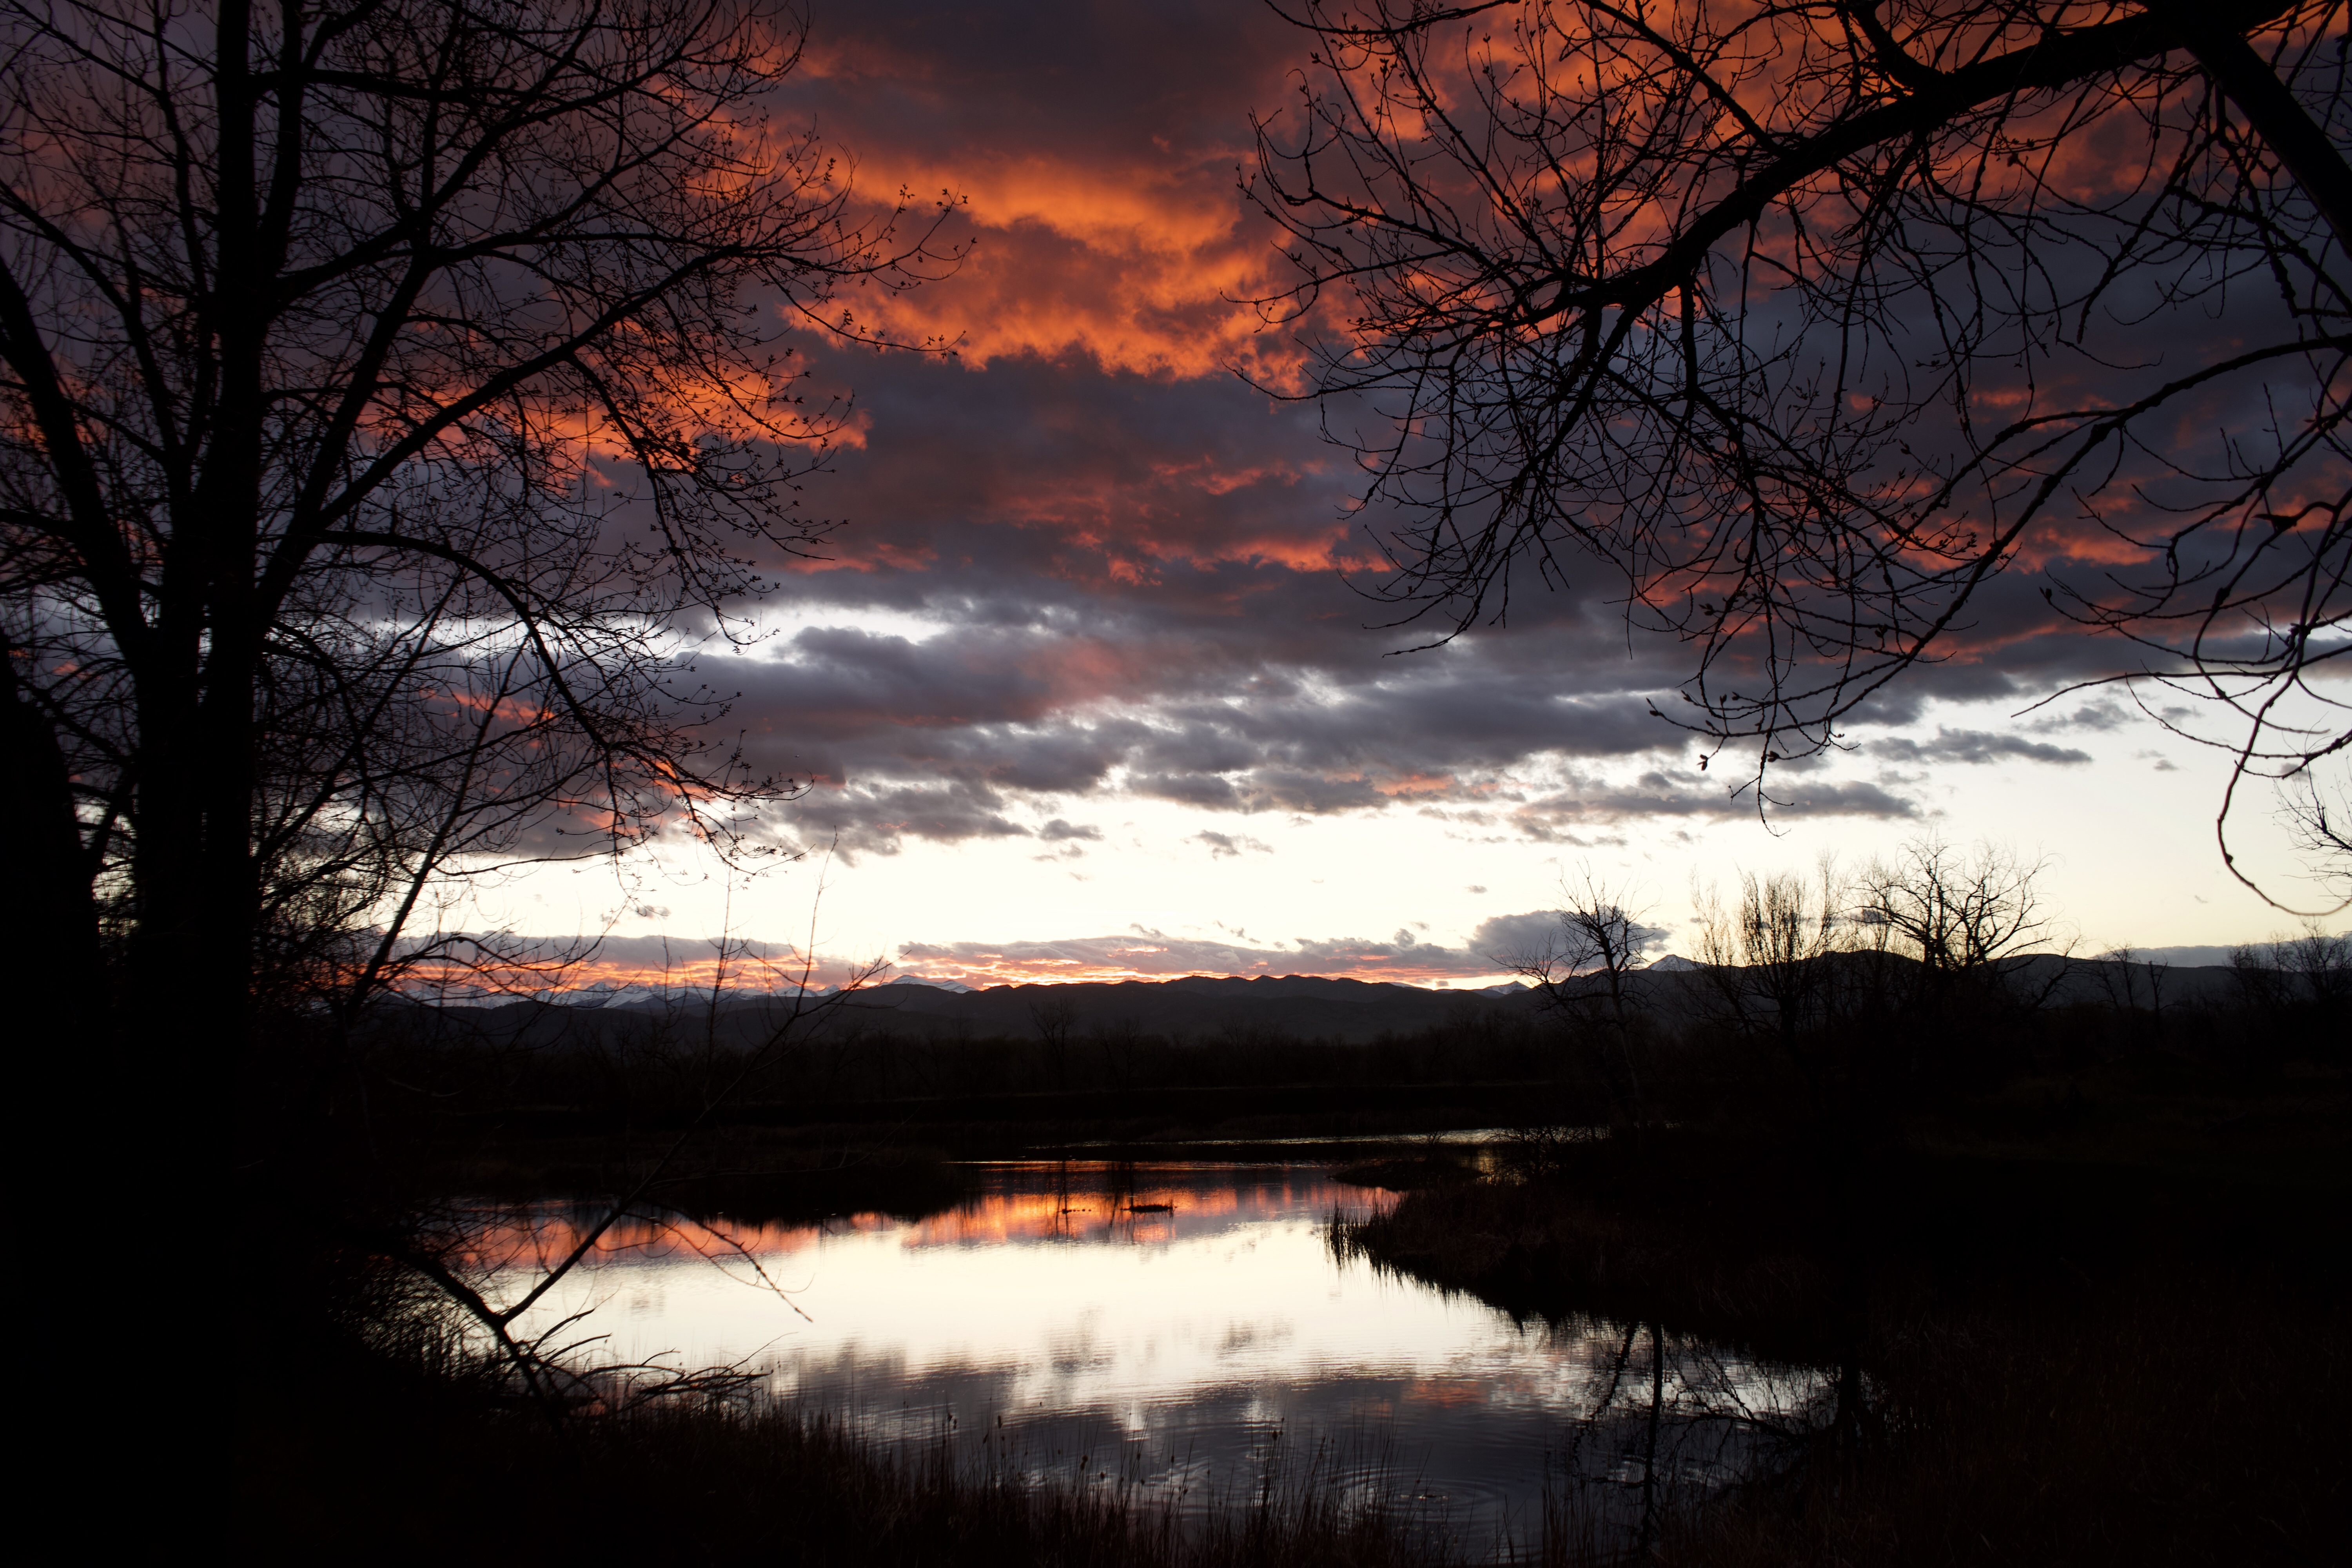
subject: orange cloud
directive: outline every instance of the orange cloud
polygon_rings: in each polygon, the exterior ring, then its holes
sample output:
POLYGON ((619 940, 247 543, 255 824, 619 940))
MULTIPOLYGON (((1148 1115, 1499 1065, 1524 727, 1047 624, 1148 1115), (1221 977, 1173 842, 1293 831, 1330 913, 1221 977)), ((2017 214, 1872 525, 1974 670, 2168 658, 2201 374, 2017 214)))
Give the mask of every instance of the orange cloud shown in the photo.
POLYGON ((1261 380, 1286 386, 1298 381, 1299 355, 1287 337, 1265 331, 1255 312, 1236 300, 1258 292, 1270 236, 1244 226, 1227 209, 1224 231, 1202 237, 1180 203, 1143 205, 1130 216, 1101 186, 1128 179, 1130 171, 1108 171, 1095 176, 1072 169, 1062 190, 1023 189, 1000 215, 977 198, 972 208, 979 246, 952 279, 883 302, 876 315, 903 336, 948 338, 966 362, 980 367, 1006 356, 1088 357, 1106 369, 1180 379, 1221 376, 1238 365, 1261 380))

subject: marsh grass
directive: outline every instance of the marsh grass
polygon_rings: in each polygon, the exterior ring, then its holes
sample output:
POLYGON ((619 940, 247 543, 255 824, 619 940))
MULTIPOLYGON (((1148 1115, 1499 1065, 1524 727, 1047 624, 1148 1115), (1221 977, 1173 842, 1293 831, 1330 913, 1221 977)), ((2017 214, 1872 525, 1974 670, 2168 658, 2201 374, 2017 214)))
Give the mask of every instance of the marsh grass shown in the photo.
POLYGON ((1465 1561, 1439 1521, 1423 1518, 1395 1492, 1366 1491, 1359 1468, 1330 1444, 1274 1458, 1204 1498, 1139 1482, 1131 1472, 1064 1462, 1045 1472, 1025 1455, 952 1439, 888 1444, 832 1415, 774 1404, 677 1401, 551 1426, 525 1412, 483 1410, 404 1424, 407 1449, 366 1444, 378 1468, 363 1477, 339 1466, 324 1491, 318 1447, 298 1459, 284 1444, 276 1455, 289 1496, 247 1496, 243 1514, 261 1526, 248 1544, 265 1548, 339 1541, 368 1559, 434 1551, 524 1562, 643 1555, 647 1561, 730 1561, 885 1568, 990 1563, 1153 1567, 1446 1568, 1465 1561))
MULTIPOLYGON (((663 1476, 732 1497, 758 1499, 799 1519, 834 1521, 833 1527, 783 1552, 785 1560, 906 1563, 983 1562, 1129 1564, 1143 1568, 1238 1568, 1244 1564, 1435 1565, 1457 1561, 1444 1536, 1389 1492, 1366 1493, 1349 1479, 1358 1470, 1331 1445, 1310 1445, 1299 1455, 1279 1454, 1209 1498, 1190 1500, 1121 1474, 1068 1467, 1043 1476, 1018 1453, 978 1458, 943 1439, 920 1447, 883 1447, 831 1418, 782 1409, 656 1412, 601 1434, 588 1464, 634 1477, 663 1476)), ((713 1545, 742 1541, 725 1521, 702 1524, 713 1545)))

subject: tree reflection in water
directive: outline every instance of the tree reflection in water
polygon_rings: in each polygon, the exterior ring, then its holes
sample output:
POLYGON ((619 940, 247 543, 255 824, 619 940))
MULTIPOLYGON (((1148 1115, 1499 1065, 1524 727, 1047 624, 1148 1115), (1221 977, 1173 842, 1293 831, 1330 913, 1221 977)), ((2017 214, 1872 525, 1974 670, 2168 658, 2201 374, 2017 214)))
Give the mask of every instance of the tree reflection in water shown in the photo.
POLYGON ((1856 1363, 1820 1368, 1749 1360, 1694 1336, 1672 1333, 1657 1322, 1615 1323, 1597 1318, 1561 1321, 1554 1331, 1582 1342, 1612 1334, 1615 1344, 1589 1406, 1574 1418, 1545 1491, 1545 1533, 1551 1538, 1649 1551, 1669 1514, 1731 1489, 1785 1474, 1830 1443, 1834 1448, 1854 1440, 1868 1419, 1867 1385, 1856 1363))

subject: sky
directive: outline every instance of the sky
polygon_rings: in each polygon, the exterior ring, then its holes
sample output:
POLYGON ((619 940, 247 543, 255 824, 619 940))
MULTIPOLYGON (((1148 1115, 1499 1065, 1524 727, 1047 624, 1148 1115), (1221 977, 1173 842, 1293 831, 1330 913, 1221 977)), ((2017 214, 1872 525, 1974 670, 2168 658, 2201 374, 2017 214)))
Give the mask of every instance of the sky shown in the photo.
MULTIPOLYGON (((1370 552, 1349 509, 1355 470, 1318 433, 1316 408, 1253 388, 1296 374, 1295 350, 1245 305, 1276 263, 1268 226, 1237 196, 1255 112, 1277 110, 1310 45, 1257 0, 990 5, 817 0, 806 59, 776 111, 849 154, 863 196, 960 195, 953 236, 974 248, 947 279, 860 309, 896 332, 952 340, 951 356, 882 353, 803 335, 814 384, 855 395, 849 437, 808 492, 810 515, 846 521, 754 616, 763 640, 701 674, 742 694, 729 717, 761 763, 814 783, 772 817, 771 841, 803 853, 744 877, 681 842, 624 863, 543 867, 489 891, 475 917, 533 934, 604 933, 604 975, 695 964, 721 932, 840 964, 880 958, 900 973, 967 982, 1307 973, 1465 986, 1492 983, 1565 881, 1598 880, 1687 952, 1696 888, 1837 859, 1850 868, 1927 833, 2047 859, 2041 888, 2081 951, 2233 943, 2291 923, 2227 876, 2212 836, 2224 765, 2109 691, 2052 693, 2124 666, 2124 654, 2051 624, 2032 569, 2015 569, 1983 595, 1945 663, 1906 682, 1849 729, 1850 750, 1784 770, 1769 821, 1699 767, 1691 739, 1647 713, 1687 672, 1678 646, 1629 633, 1601 576, 1516 605, 1511 623, 1423 653, 1364 594, 1370 552)), ((2285 839, 2257 808, 2236 826, 2242 862, 2294 892, 2285 839)))

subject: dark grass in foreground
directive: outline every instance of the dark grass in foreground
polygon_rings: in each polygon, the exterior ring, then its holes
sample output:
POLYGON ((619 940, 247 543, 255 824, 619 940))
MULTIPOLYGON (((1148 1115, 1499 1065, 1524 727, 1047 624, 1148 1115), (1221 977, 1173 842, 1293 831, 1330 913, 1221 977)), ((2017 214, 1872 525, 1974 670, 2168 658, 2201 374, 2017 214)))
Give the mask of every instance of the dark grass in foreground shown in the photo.
POLYGON ((248 1470, 246 1517, 261 1523, 249 1546, 287 1549, 329 1542, 373 1559, 430 1552, 508 1563, 580 1559, 837 1564, 866 1568, 995 1563, 1150 1568, 1440 1568, 1466 1561, 1444 1534, 1380 1502, 1349 1499, 1318 1456, 1287 1471, 1278 1468, 1186 1517, 1172 1496, 1080 1471, 1039 1483, 1018 1462, 970 1458, 943 1444, 913 1450, 881 1447, 829 1418, 787 1408, 666 1404, 625 1414, 576 1418, 560 1434, 527 1412, 477 1413, 439 1428, 425 1448, 375 1456, 379 1468, 363 1474, 325 1460, 317 1432, 276 1448, 264 1473, 248 1470))

